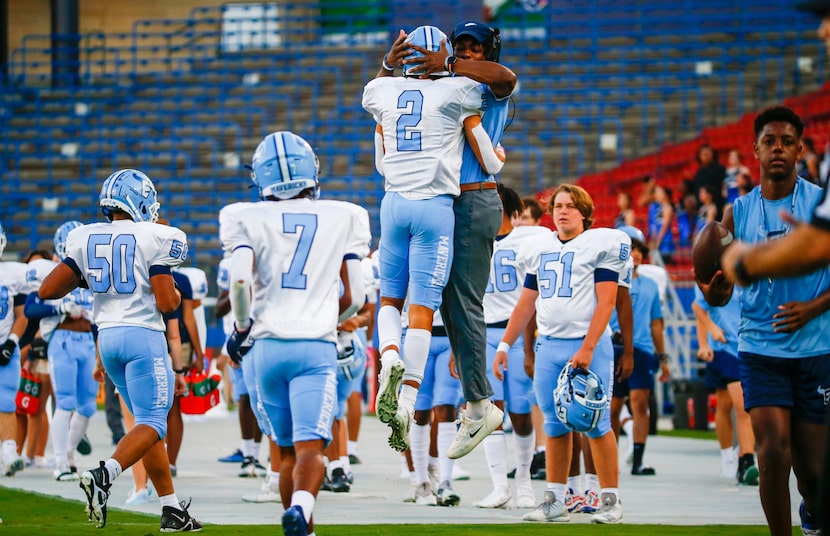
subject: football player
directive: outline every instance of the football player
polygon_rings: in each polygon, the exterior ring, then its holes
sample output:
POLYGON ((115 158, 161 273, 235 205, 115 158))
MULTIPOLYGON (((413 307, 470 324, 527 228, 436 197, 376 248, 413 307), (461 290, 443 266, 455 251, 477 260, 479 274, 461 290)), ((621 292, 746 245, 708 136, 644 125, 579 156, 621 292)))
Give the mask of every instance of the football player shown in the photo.
MULTIPOLYGON (((392 429, 388 443, 398 451, 406 450, 415 401, 429 351, 433 314, 440 304, 453 261, 454 199, 462 192, 459 185, 465 136, 481 164, 490 174, 497 174, 503 165, 504 153, 495 148, 481 123, 482 85, 466 77, 451 77, 449 70, 421 79, 417 66, 404 66, 403 77, 377 77, 364 87, 362 105, 377 121, 375 140, 376 169, 385 177, 385 194, 381 204, 381 286, 378 324, 381 358, 380 384, 376 403, 378 418, 392 429), (401 313, 408 290, 409 294, 409 323, 405 348, 401 348, 401 313)), ((450 450, 450 457, 460 457, 468 452, 501 423, 503 414, 485 398, 484 402, 474 401, 473 420, 467 419, 462 429, 469 429, 464 444, 450 450)), ((449 54, 446 35, 435 27, 422 25, 408 35, 406 44, 434 51, 443 47, 449 54)), ((410 57, 422 54, 416 51, 410 57)))
POLYGON ((818 248, 815 240, 804 241, 803 225, 793 225, 796 220, 804 221, 813 215, 815 222, 821 222, 827 199, 821 188, 799 177, 796 169, 804 126, 800 117, 789 108, 778 106, 762 111, 754 121, 754 152, 761 169, 760 185, 747 195, 738 198, 725 214, 722 222, 738 241, 725 249, 721 267, 708 284, 698 282, 707 302, 717 306, 732 294, 732 282, 747 286, 742 295, 738 353, 745 406, 749 412, 755 434, 760 473, 759 492, 771 533, 775 536, 791 532, 790 494, 785 492, 790 473, 794 469, 802 499, 800 510, 803 531, 817 530, 816 515, 825 509, 817 501, 821 449, 827 430, 825 421, 830 395, 826 390, 830 382, 830 312, 830 268, 809 258, 818 248), (785 269, 785 264, 799 269, 785 269), (765 270, 755 270, 762 264, 765 270))
MULTIPOLYGON (((496 359, 502 360, 520 335, 535 311, 538 329, 537 348, 534 366, 534 389, 537 400, 545 416, 547 479, 545 497, 535 510, 522 517, 528 521, 553 522, 570 520, 563 502, 565 495, 572 451, 570 428, 558 416, 552 393, 565 366, 593 371, 606 389, 613 385, 613 350, 608 323, 616 303, 618 282, 630 255, 630 239, 623 233, 614 231, 616 240, 610 240, 606 230, 591 230, 594 203, 588 193, 577 185, 563 184, 556 189, 551 202, 552 214, 557 230, 549 240, 536 240, 521 255, 529 268, 524 287, 497 349, 496 359)), ((591 410, 598 422, 588 433, 602 490, 600 509, 591 517, 594 523, 621 523, 623 512, 618 496, 617 446, 607 409, 591 410)))
POLYGON ((166 434, 167 416, 175 392, 184 392, 183 363, 170 363, 162 313, 171 313, 179 306, 180 298, 170 271, 187 257, 186 235, 177 228, 157 224, 159 203, 153 183, 143 172, 126 168, 110 175, 103 183, 98 203, 109 222, 85 225, 70 232, 66 243, 66 257, 44 280, 38 292, 40 299, 58 299, 85 283, 94 295, 94 322, 98 327, 98 345, 104 367, 135 418, 136 425, 118 444, 112 456, 98 467, 81 473, 81 486, 86 495, 88 518, 99 527, 105 526, 107 518, 107 503, 112 483, 123 471, 141 458, 158 494, 162 506, 161 531, 197 531, 202 527, 188 512, 189 502, 179 502, 174 490, 167 454, 162 440, 166 434))
MULTIPOLYGON (((447 283, 443 291, 441 307, 454 356, 458 359, 458 368, 467 404, 456 436, 450 447, 449 457, 458 458, 471 451, 486 434, 478 430, 483 423, 490 431, 497 420, 490 401, 492 389, 488 383, 487 344, 483 300, 490 273, 489 265, 493 252, 493 243, 502 220, 502 205, 496 190, 496 174, 476 155, 475 144, 468 140, 464 147, 459 178, 461 193, 454 201, 455 226, 453 240, 453 260, 447 283)), ((474 19, 458 22, 449 40, 453 51, 440 47, 431 50, 416 43, 409 49, 402 35, 394 43, 379 75, 390 75, 388 62, 393 66, 401 62, 405 72, 411 70, 424 78, 449 70, 456 76, 464 76, 482 84, 483 113, 481 119, 482 130, 501 151, 500 143, 508 118, 509 99, 518 81, 514 72, 499 63, 501 43, 499 30, 474 19)))
MULTIPOLYGON (((49 343, 47 353, 56 405, 51 424, 52 439, 56 466, 53 476, 58 481, 77 481, 78 476, 74 461, 74 451, 86 433, 90 418, 95 414, 98 385, 92 375, 95 364, 95 345, 92 332, 92 313, 93 295, 88 289, 76 288, 62 299, 54 302, 44 302, 37 297, 37 282, 43 280, 57 263, 45 260, 38 260, 29 264, 34 286, 23 311, 30 320, 40 320, 41 337, 49 343)), ((55 254, 61 262, 66 256, 66 243, 69 232, 83 225, 77 221, 68 221, 58 228, 54 237, 55 254)))
POLYGON ((519 263, 519 251, 534 241, 549 238, 551 233, 546 227, 531 225, 515 227, 512 222, 522 214, 523 203, 515 191, 499 183, 498 191, 503 206, 502 221, 494 246, 490 277, 484 297, 484 314, 487 325, 488 379, 494 391, 491 401, 503 410, 507 407, 513 427, 516 458, 516 488, 514 497, 507 484, 505 435, 501 428, 486 438, 483 443, 494 488, 491 494, 473 505, 482 508, 506 508, 510 507, 529 508, 536 506, 536 499, 531 483, 530 466, 534 455, 535 437, 531 416, 531 406, 536 403, 532 388, 532 381, 525 368, 524 340, 521 334, 506 360, 496 360, 496 349, 521 292, 527 268, 519 263))
MULTIPOLYGON (((26 265, 14 262, 0 262, 0 338, 3 342, 0 346, 0 450, 0 475, 11 476, 24 468, 24 461, 17 453, 17 440, 16 398, 20 379, 20 357, 19 342, 26 329, 27 321, 23 311, 27 288, 26 277, 26 265)), ((0 224, 0 256, 1 258, 7 242, 6 234, 0 224)))
POLYGON ((237 203, 224 207, 220 213, 220 239, 226 251, 231 252, 230 295, 235 326, 228 343, 229 356, 236 361, 253 361, 255 384, 277 440, 281 453, 280 492, 286 509, 281 518, 284 534, 302 536, 313 530, 312 514, 325 470, 322 459, 323 448, 331 438, 331 427, 336 407, 336 329, 340 316, 350 317, 364 301, 359 260, 368 254, 368 241, 361 237, 361 211, 348 203, 318 200, 318 157, 305 140, 289 131, 270 133, 258 146, 252 161, 254 184, 260 189, 260 203, 237 203))

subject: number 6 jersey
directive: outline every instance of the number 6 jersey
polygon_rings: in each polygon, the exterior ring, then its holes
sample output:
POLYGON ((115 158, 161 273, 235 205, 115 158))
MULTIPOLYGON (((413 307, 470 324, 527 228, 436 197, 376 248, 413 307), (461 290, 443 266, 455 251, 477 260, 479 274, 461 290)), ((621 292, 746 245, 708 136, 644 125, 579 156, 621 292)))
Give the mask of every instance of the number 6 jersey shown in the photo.
POLYGON ((86 283, 94 295, 93 318, 99 329, 120 326, 137 326, 159 331, 165 331, 164 319, 156 306, 155 298, 150 285, 151 276, 170 272, 170 268, 181 264, 187 253, 186 235, 178 228, 147 222, 134 222, 130 220, 116 220, 110 223, 95 223, 76 228, 69 233, 67 240, 67 256, 64 263, 71 267, 86 283))

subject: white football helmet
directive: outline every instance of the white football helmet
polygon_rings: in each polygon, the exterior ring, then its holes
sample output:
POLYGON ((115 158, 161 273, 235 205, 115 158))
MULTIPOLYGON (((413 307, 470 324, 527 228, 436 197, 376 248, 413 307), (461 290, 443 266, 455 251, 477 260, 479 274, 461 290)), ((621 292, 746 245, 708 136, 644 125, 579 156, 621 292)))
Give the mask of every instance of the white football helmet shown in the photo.
POLYGON ((155 223, 158 219, 158 212, 159 206, 156 190, 150 178, 143 172, 131 169, 123 169, 112 174, 104 181, 99 198, 99 203, 105 216, 112 221, 112 209, 119 209, 130 215, 134 222, 151 222, 155 223))
POLYGON ((319 185, 318 181, 319 163, 316 154, 308 143, 301 137, 289 131, 280 131, 268 135, 260 142, 252 158, 252 180, 259 189, 261 199, 272 197, 283 200, 293 198, 305 189, 313 188, 315 198, 319 197, 319 185))
POLYGON ((560 373, 556 387, 553 393, 557 418, 569 429, 576 432, 588 432, 594 429, 599 423, 607 406, 608 400, 600 379, 592 370, 573 368, 570 361, 560 373))

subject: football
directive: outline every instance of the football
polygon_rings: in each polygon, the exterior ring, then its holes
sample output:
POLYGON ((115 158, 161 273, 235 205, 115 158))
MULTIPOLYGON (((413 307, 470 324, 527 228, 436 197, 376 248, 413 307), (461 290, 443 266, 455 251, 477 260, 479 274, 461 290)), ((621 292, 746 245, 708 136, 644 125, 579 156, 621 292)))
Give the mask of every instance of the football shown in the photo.
POLYGON ((733 240, 731 232, 720 222, 714 221, 705 225, 699 233, 695 241, 692 252, 693 265, 696 279, 704 284, 710 282, 715 273, 721 269, 720 260, 723 252, 733 240))

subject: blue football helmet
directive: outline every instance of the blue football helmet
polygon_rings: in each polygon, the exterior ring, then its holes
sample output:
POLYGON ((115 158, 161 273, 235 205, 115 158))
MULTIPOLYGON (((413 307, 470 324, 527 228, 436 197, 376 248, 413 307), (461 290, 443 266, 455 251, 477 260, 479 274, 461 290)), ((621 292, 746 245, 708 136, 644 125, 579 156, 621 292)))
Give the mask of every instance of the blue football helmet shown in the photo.
POLYGON ((617 227, 617 229, 627 234, 630 238, 633 246, 639 248, 645 255, 649 251, 644 233, 639 229, 635 227, 627 225, 617 227))
MULTIPOLYGON (((412 45, 416 45, 431 51, 436 52, 441 49, 441 41, 444 40, 444 48, 449 55, 453 54, 450 45, 450 40, 441 30, 433 26, 420 26, 408 34, 405 42, 412 45)), ((407 64, 403 66, 403 76, 420 76, 421 64, 407 64)), ((423 57, 423 53, 413 50, 411 55, 407 57, 411 59, 423 57)), ((433 76, 448 76, 452 74, 447 71, 433 73, 433 76)))
POLYGON ((319 197, 319 185, 318 181, 319 163, 315 152, 303 138, 289 131, 280 131, 269 134, 261 141, 252 157, 252 180, 259 189, 261 199, 272 197, 283 200, 290 199, 296 196, 305 189, 313 188, 315 198, 319 197))
POLYGON ((556 388, 553 393, 557 418, 570 430, 583 433, 591 431, 599 424, 607 405, 608 400, 600 378, 591 370, 573 368, 570 361, 563 369, 559 376, 556 388))
POLYGON ((67 221, 56 230, 54 237, 54 245, 55 251, 62 262, 66 256, 66 243, 69 232, 74 229, 84 225, 78 221, 67 221))
POLYGON ((0 255, 1 257, 3 253, 7 243, 7 238, 4 230, 3 229, 2 225, 0 223, 0 255))
POLYGON ((136 222, 151 222, 155 223, 158 219, 158 212, 159 206, 156 190, 150 178, 141 171, 130 169, 123 169, 112 174, 104 181, 99 198, 99 204, 104 214, 108 219, 112 221, 112 209, 118 209, 124 211, 136 222))

